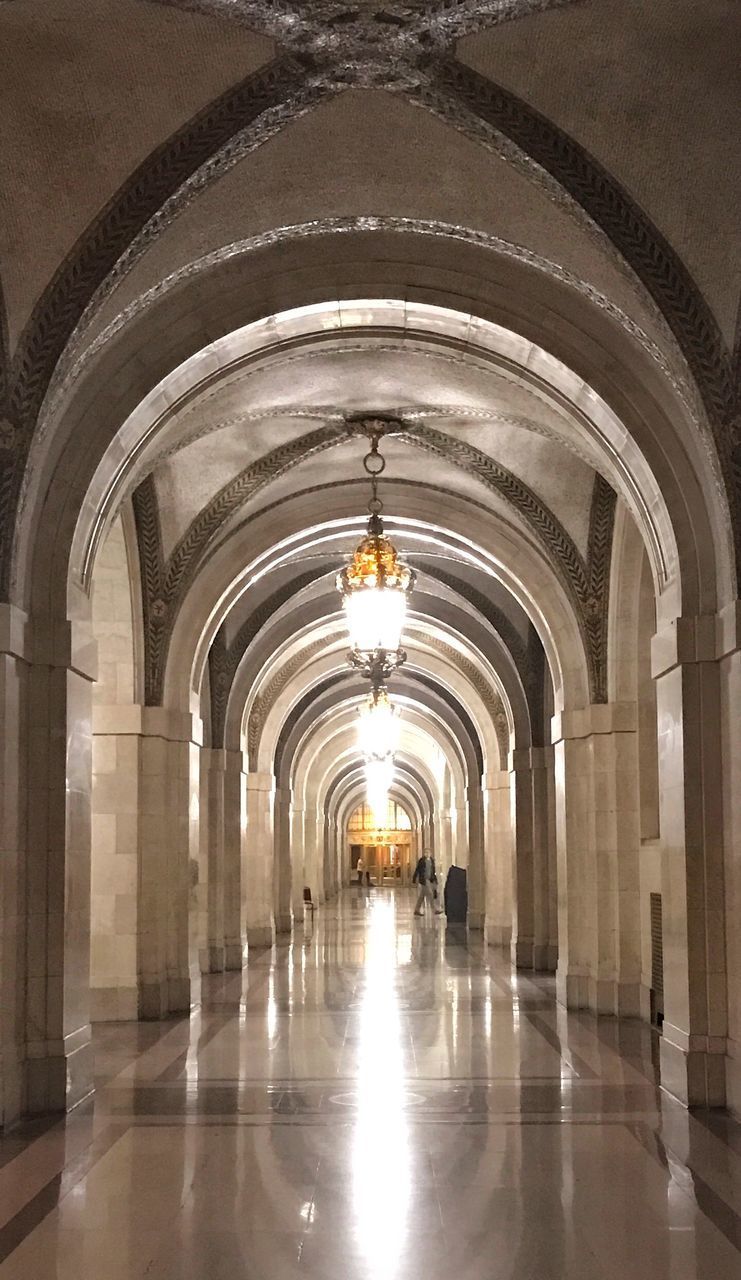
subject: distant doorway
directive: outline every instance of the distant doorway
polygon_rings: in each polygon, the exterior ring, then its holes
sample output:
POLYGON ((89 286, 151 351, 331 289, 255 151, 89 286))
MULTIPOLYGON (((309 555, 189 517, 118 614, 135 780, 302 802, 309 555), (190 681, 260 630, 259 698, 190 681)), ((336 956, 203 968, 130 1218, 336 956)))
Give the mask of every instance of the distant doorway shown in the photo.
POLYGON ((402 806, 390 799, 385 823, 378 825, 378 815, 367 805, 361 805, 353 812, 348 825, 348 837, 351 880, 360 883, 359 866, 363 873, 363 882, 386 887, 406 886, 411 883, 413 846, 414 836, 409 816, 402 806))

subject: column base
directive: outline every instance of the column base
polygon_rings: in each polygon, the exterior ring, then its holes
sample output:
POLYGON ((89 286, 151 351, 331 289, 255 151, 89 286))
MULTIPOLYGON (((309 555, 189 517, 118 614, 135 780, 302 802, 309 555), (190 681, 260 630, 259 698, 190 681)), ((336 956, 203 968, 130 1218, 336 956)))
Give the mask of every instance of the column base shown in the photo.
POLYGON ((202 973, 218 973, 223 972, 225 965, 224 961, 225 949, 223 945, 215 944, 209 944, 205 951, 201 953, 201 960, 200 965, 202 973))
POLYGON ((293 918, 290 912, 285 914, 280 914, 275 916, 275 930, 277 934, 290 934, 293 926, 293 918))
POLYGON ((556 971, 556 992, 557 1002, 568 1009, 584 1009, 589 1007, 589 980, 587 976, 570 972, 559 966, 556 971))
POLYGON ((700 1036, 692 1037, 664 1021, 660 1046, 661 1088, 688 1107, 711 1108, 725 1107, 726 1103, 726 1067, 728 1062, 724 1039, 700 1036))
POLYGON ((137 986, 104 988, 100 987, 92 987, 90 991, 90 1014, 92 1023, 118 1021, 137 1021, 139 1014, 139 992, 137 986))
POLYGON ((725 1061, 726 1075, 726 1103, 730 1112, 737 1120, 741 1120, 741 1044, 729 1039, 728 1050, 725 1061))
POLYGON ((189 1013, 191 1005, 190 975, 174 975, 152 980, 140 981, 138 989, 138 1019, 143 1020, 160 1020, 170 1017, 189 1013))
POLYGON ((168 976, 167 989, 168 1015, 189 1013, 191 1006, 190 975, 176 975, 168 976))
POLYGON ((248 926, 247 931, 247 939, 248 949, 264 949, 272 947, 274 941, 273 928, 272 924, 265 926, 248 926))
POLYGON ((587 1009, 599 1016, 612 1016, 626 1018, 641 1018, 640 983, 621 983, 611 979, 595 979, 592 975, 569 972, 556 968, 556 987, 557 1001, 569 1009, 587 1009))
POLYGON ((514 966, 519 969, 535 970, 534 949, 534 941, 520 938, 511 940, 510 949, 511 959, 514 966))
POLYGON ((628 1018, 640 1018, 641 1012, 640 983, 621 983, 612 979, 598 980, 589 977, 588 982, 588 1007, 598 1015, 613 1016, 628 1018))
POLYGON ((167 1016, 167 988, 165 980, 161 979, 147 980, 141 979, 138 986, 138 1019, 143 1020, 161 1020, 167 1016))
POLYGON ((469 910, 467 918, 468 929, 479 931, 485 929, 486 921, 485 913, 480 911, 473 911, 469 910))
POLYGON ((244 962, 244 944, 240 941, 235 942, 226 942, 224 946, 224 971, 236 971, 242 969, 244 962))
POLYGON ((555 973, 557 968, 558 960, 558 947, 551 944, 533 943, 533 968, 537 971, 555 973))
POLYGON ((7 1131, 19 1121, 23 1113, 23 1101, 25 1068, 16 1045, 8 1045, 3 1053, 1 1066, 2 1078, 0 1084, 1 1098, 0 1131, 7 1131))
POLYGON ((25 1077, 25 1112, 28 1116, 70 1111, 94 1092, 93 1057, 90 1025, 86 1024, 63 1041, 65 1051, 42 1057, 29 1057, 26 1064, 25 1077))
POLYGON ((505 926, 493 924, 487 922, 485 926, 485 940, 488 946, 493 947, 510 949, 511 945, 511 926, 505 926))

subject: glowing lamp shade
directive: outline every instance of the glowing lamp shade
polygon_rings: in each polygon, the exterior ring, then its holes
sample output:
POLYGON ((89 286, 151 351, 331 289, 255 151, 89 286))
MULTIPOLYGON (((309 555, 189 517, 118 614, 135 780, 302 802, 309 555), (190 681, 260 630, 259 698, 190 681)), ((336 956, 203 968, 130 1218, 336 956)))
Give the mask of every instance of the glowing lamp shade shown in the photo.
POLYGON ((393 754, 398 747, 400 728, 399 712, 391 703, 385 688, 371 694, 361 706, 358 731, 360 749, 366 757, 380 759, 393 754))
POLYGON ((380 519, 373 516, 369 524, 369 532, 356 548, 351 563, 337 576, 337 587, 342 595, 353 649, 364 652, 377 650, 394 651, 400 648, 402 631, 405 619, 407 596, 413 585, 414 572, 399 559, 397 551, 389 539, 383 534, 380 519))
POLYGON ((385 827, 387 819, 389 790, 394 776, 393 762, 389 759, 374 759, 367 762, 365 766, 367 797, 368 803, 373 813, 375 823, 380 827, 385 827))
POLYGON ((352 648, 362 651, 382 650, 391 651, 399 649, 406 613, 406 598, 402 591, 385 588, 363 588, 345 597, 344 604, 352 648))

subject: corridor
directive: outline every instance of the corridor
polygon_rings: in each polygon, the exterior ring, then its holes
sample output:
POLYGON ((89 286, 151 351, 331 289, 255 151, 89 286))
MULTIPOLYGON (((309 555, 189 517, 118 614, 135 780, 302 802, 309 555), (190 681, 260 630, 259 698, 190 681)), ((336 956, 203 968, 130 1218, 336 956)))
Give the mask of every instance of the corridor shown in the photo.
POLYGON ((436 919, 413 919, 411 891, 360 891, 354 886, 304 926, 297 937, 253 956, 243 972, 203 979, 202 999, 189 1020, 100 1026, 96 1031, 97 1095, 65 1120, 34 1121, 0 1142, 0 1280, 286 1280, 642 1280, 737 1279, 741 1271, 741 1129, 725 1116, 691 1115, 657 1091, 647 1026, 566 1013, 554 1005, 552 979, 516 977, 500 955, 436 919))

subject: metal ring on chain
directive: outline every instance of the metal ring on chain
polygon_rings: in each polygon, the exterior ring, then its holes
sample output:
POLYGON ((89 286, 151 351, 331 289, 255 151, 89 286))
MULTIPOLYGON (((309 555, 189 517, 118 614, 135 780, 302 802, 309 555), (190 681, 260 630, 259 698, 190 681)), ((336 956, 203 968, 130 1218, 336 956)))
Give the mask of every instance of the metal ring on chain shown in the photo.
POLYGON ((367 473, 372 476, 378 476, 382 474, 386 466, 386 459, 376 450, 372 450, 367 453, 363 459, 363 466, 367 473), (375 459, 378 465, 372 466, 369 460, 375 459))

